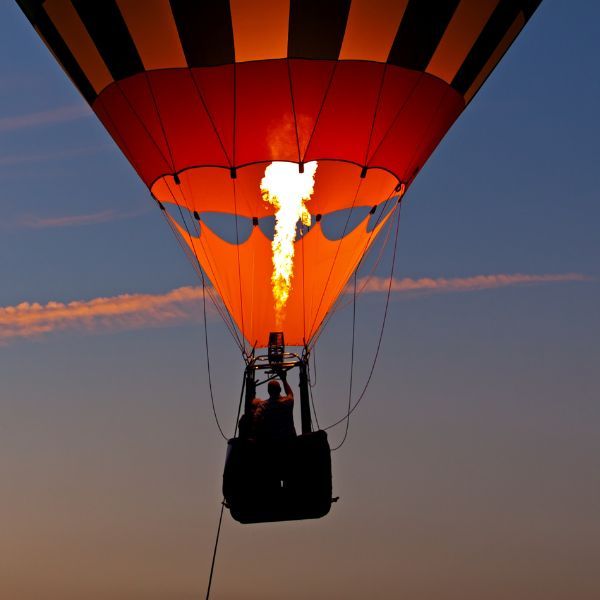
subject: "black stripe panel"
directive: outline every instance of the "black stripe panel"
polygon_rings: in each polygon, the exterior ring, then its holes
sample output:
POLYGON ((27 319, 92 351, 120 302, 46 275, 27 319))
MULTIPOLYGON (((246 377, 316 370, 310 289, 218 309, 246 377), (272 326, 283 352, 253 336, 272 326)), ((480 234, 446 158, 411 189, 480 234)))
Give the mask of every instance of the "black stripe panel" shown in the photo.
POLYGON ((288 58, 324 59, 337 60, 339 55, 344 36, 351 0, 291 0, 290 11, 288 46, 288 58))
POLYGON ((170 0, 171 6, 185 56, 190 67, 212 66, 233 63, 235 59, 233 31, 230 8, 228 0, 170 0))
POLYGON ((466 93, 502 40, 504 36, 521 11, 525 2, 521 0, 501 0, 474 45, 452 82, 452 87, 462 94, 466 93))
POLYGON ((542 0, 523 0, 523 5, 522 9, 525 16, 527 22, 540 5, 542 0))
POLYGON ((15 0, 32 25, 36 25, 38 16, 40 12, 41 6, 44 0, 15 0))
POLYGON ((18 0, 18 4, 32 24, 37 28, 49 46, 64 69, 68 74, 86 101, 90 104, 96 99, 97 95, 93 87, 50 19, 42 7, 42 1, 38 0, 18 0))
POLYGON ((79 15, 87 30, 114 79, 119 80, 143 71, 143 64, 123 18, 114 0, 72 0, 73 5, 79 15))
POLYGON ((429 63, 457 7, 459 0, 410 0, 408 4, 388 58, 388 62, 395 65, 415 70, 424 71, 429 63))

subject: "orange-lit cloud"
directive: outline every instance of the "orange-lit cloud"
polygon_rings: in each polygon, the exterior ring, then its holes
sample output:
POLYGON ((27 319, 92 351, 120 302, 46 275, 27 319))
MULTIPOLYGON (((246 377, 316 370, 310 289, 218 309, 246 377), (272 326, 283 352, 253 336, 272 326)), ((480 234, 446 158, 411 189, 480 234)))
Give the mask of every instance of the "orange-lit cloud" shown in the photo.
POLYGON ((43 111, 19 115, 0 117, 0 132, 4 132, 39 126, 57 124, 71 121, 91 116, 93 114, 87 105, 81 104, 65 106, 43 111))
POLYGON ((23 215, 15 220, 11 225, 21 228, 41 229, 80 226, 98 224, 135 217, 145 213, 145 210, 133 211, 118 211, 111 209, 94 213, 75 215, 67 215, 47 217, 45 216, 23 215))
MULTIPOLYGON (((0 346, 20 338, 32 338, 58 331, 75 330, 88 332, 117 331, 137 329, 175 324, 197 319, 201 312, 202 288, 189 286, 178 288, 163 294, 126 294, 110 297, 101 297, 86 301, 35 303, 25 302, 12 306, 0 307, 0 346)), ((483 275, 465 278, 443 278, 397 279, 392 282, 392 291, 397 292, 444 292, 473 291, 518 285, 586 281, 591 280, 588 276, 575 273, 549 275, 533 275, 515 274, 483 275)), ((373 278, 358 283, 365 284, 365 292, 387 292, 388 280, 384 278, 373 278)))
POLYGON ((61 150, 56 149, 55 151, 42 153, 12 154, 8 154, 0 155, 0 167, 13 167, 17 165, 61 160, 65 158, 70 158, 80 156, 84 156, 92 154, 111 148, 110 144, 96 144, 94 145, 84 146, 61 150))
POLYGON ((60 302, 49 302, 45 304, 24 302, 13 306, 0 307, 0 345, 18 338, 30 338, 57 331, 72 330, 80 330, 91 332, 137 329, 186 321, 197 317, 202 296, 201 287, 181 287, 164 294, 126 294, 110 297, 101 297, 86 301, 60 302))
POLYGON ((77 226, 101 223, 112 221, 115 217, 116 213, 112 210, 108 210, 96 213, 77 215, 70 215, 55 217, 41 217, 30 215, 25 215, 20 218, 17 223, 20 227, 39 229, 45 228, 62 227, 77 226))
MULTIPOLYGON (((483 275, 461 278, 423 278, 415 279, 411 278, 393 279, 391 288, 393 292, 458 292, 473 291, 520 285, 565 282, 588 281, 590 277, 577 273, 534 275, 516 273, 518 274, 505 274, 483 275)), ((359 279, 358 288, 365 292, 387 292, 390 279, 378 277, 359 279)))

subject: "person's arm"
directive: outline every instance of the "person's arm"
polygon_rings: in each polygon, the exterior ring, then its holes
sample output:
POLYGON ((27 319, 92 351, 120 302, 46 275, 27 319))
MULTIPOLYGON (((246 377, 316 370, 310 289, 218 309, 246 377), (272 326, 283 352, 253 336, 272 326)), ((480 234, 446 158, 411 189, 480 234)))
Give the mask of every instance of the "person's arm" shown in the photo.
POLYGON ((254 379, 249 377, 246 381, 246 386, 247 390, 246 393, 248 397, 249 398, 253 400, 256 399, 256 383, 254 379))
POLYGON ((293 400, 293 391, 291 387, 287 381, 286 371, 285 370, 281 370, 278 374, 283 384, 286 395, 288 397, 293 400))
POLYGON ((246 386, 244 408, 244 412, 247 414, 251 414, 254 410, 256 403, 256 385, 254 379, 250 377, 246 377, 246 386))

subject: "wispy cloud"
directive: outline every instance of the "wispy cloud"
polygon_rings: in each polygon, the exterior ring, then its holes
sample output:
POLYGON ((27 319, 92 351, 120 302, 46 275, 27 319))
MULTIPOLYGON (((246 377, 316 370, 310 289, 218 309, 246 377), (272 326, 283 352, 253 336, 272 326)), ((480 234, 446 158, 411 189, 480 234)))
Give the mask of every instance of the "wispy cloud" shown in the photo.
MULTIPOLYGON (((393 279, 391 288, 393 292, 464 292, 498 288, 511 286, 566 282, 589 281, 591 277, 578 273, 552 274, 542 274, 540 275, 515 273, 517 274, 501 274, 483 275, 461 278, 421 278, 415 279, 411 278, 393 279)), ((390 279, 378 277, 359 279, 358 285, 361 290, 368 293, 379 292, 387 292, 390 279)))
MULTIPOLYGON (((176 324, 194 320, 201 314, 199 307, 203 293, 201 288, 189 286, 178 288, 163 294, 128 294, 69 302, 49 302, 45 304, 26 302, 11 306, 0 307, 0 346, 18 339, 33 338, 59 331, 76 330, 87 332, 118 331, 138 329, 176 324)), ((391 283, 394 292, 465 292, 519 285, 588 281, 593 278, 577 273, 548 275, 501 274, 493 275, 483 275, 465 278, 444 278, 396 279, 391 283)), ((372 278, 366 283, 365 292, 386 292, 388 288, 388 279, 372 278)))
POLYGON ((74 215, 52 216, 45 216, 23 215, 15 219, 9 226, 13 228, 45 229, 50 228, 72 227, 98 224, 137 217, 149 211, 145 210, 129 211, 119 211, 112 209, 93 213, 74 215))
POLYGON ((202 289, 197 287, 180 287, 164 294, 125 294, 109 297, 101 297, 86 301, 36 303, 25 302, 12 306, 0 307, 0 345, 19 338, 31 338, 58 331, 73 330, 81 330, 89 332, 128 330, 160 326, 182 322, 197 318, 200 313, 198 305, 202 298, 202 289))
POLYGON ((87 146, 63 150, 57 150, 52 152, 40 153, 14 154, 0 155, 0 167, 13 167, 16 165, 36 163, 61 160, 65 158, 71 158, 79 156, 85 156, 111 148, 110 144, 98 144, 87 146))
POLYGON ((39 126, 57 124, 71 121, 91 116, 93 114, 87 105, 83 104, 71 105, 20 115, 0 117, 0 133, 10 131, 39 126))

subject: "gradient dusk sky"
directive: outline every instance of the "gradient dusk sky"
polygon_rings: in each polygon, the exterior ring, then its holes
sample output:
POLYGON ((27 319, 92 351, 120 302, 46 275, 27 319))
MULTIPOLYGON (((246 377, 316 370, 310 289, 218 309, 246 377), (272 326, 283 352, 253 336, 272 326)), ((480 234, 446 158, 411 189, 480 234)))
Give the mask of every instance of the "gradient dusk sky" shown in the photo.
MULTIPOLYGON (((600 2, 545 0, 487 83, 438 148, 406 196, 401 223, 396 278, 386 333, 373 384, 351 421, 348 441, 333 457, 335 503, 329 516, 317 521, 241 526, 225 514, 212 597, 218 599, 597 600, 600 596, 600 116, 600 2)), ((8 600, 189 600, 204 596, 217 520, 225 445, 213 421, 207 385, 200 300, 196 277, 140 181, 12 0, 0 0, 0 541, 0 598, 8 600)), ((342 416, 347 398, 351 310, 335 316, 317 348, 317 411, 323 424, 342 416)), ((222 323, 211 312, 209 322, 217 412, 231 433, 243 365, 222 323)), ((359 302, 357 386, 367 377, 385 296, 376 285, 359 302)), ((329 438, 336 446, 344 432, 338 427, 329 438)))

